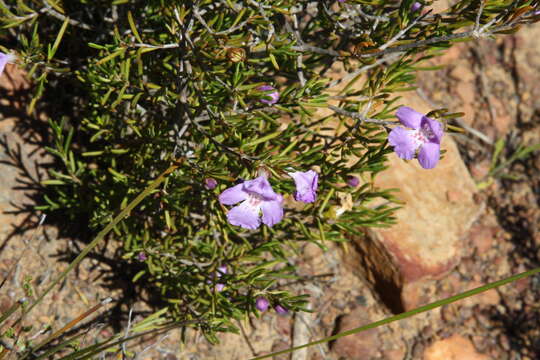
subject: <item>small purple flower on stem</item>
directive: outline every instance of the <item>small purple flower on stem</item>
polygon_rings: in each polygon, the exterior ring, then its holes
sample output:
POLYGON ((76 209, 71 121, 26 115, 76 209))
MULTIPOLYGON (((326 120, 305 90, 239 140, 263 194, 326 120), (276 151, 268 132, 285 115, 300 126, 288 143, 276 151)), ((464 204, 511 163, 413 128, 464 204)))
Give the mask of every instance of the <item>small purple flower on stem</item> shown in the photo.
POLYGON ((347 0, 337 0, 342 3, 346 1, 347 0))
POLYGON ((142 262, 146 260, 147 260, 147 255, 143 252, 142 251, 137 255, 137 259, 142 262))
POLYGON ((256 307, 260 312, 264 312, 268 309, 269 305, 269 301, 265 298, 261 296, 256 299, 256 307))
POLYGON ((357 187, 359 185, 360 181, 358 177, 354 176, 348 176, 347 179, 347 184, 351 187, 357 187))
MULTIPOLYGON (((216 273, 217 278, 221 278, 223 274, 227 274, 227 270, 226 266, 219 266, 216 273)), ((225 284, 219 283, 217 283, 216 286, 216 291, 219 292, 223 291, 225 284)))
POLYGON ((261 102, 270 105, 276 104, 279 99, 279 94, 275 88, 269 85, 262 85, 256 89, 262 91, 267 92, 263 95, 267 98, 264 98, 260 100, 261 102))
POLYGON ((204 181, 204 187, 205 185, 206 189, 211 190, 215 189, 215 188, 217 185, 217 181, 215 179, 211 178, 206 178, 204 181))
POLYGON ((414 2, 411 7, 411 12, 415 12, 421 9, 423 5, 422 4, 418 2, 414 2))
POLYGON ((244 182, 227 189, 220 194, 219 199, 220 203, 226 205, 232 205, 242 202, 228 211, 227 216, 228 222, 233 225, 240 226, 247 229, 256 229, 260 226, 261 220, 260 214, 262 211, 262 223, 271 227, 283 219, 283 209, 282 205, 283 199, 282 195, 276 194, 265 176, 259 176, 258 178, 244 182))
POLYGON ((281 315, 284 315, 288 313, 288 310, 284 307, 280 305, 276 305, 274 308, 275 312, 281 315))
POLYGON ((5 54, 1 52, 0 53, 0 75, 2 74, 7 63, 12 62, 15 60, 15 56, 11 54, 5 54))
POLYGON ((294 194, 296 200, 301 202, 310 203, 316 201, 316 191, 318 187, 318 175, 314 170, 310 170, 306 172, 301 172, 287 173, 295 180, 296 190, 294 194))
POLYGON ((415 157, 417 150, 419 150, 417 157, 420 164, 424 169, 433 169, 437 164, 440 157, 440 144, 443 134, 443 130, 441 125, 438 121, 431 119, 409 107, 403 106, 398 109, 396 115, 401 123, 411 129, 406 129, 400 126, 395 127, 390 133, 388 137, 389 142, 398 156, 403 159, 410 160, 415 157))

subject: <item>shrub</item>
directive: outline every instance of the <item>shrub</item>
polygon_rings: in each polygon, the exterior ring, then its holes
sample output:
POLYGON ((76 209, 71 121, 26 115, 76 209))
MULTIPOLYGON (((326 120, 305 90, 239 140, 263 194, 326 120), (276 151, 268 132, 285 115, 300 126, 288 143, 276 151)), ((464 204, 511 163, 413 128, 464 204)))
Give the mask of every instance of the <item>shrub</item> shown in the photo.
MULTIPOLYGON (((48 149, 58 160, 57 167, 49 171, 50 179, 43 181, 43 203, 37 208, 48 213, 59 212, 69 221, 98 231, 172 163, 178 168, 117 227, 111 237, 122 245, 123 257, 146 267, 132 279, 157 289, 169 308, 168 316, 177 321, 192 321, 213 341, 215 331, 236 331, 233 320, 271 308, 278 312, 305 310, 306 295, 288 293, 283 280, 297 277, 294 256, 308 240, 324 249, 328 241, 344 242, 353 235, 362 236, 364 227, 389 226, 397 205, 390 189, 375 188, 374 177, 385 169, 386 155, 394 149, 387 144, 400 92, 414 90, 415 74, 423 62, 451 46, 454 41, 514 32, 523 23, 538 20, 533 1, 458 1, 443 15, 429 12, 430 2, 353 0, 335 1, 240 0, 236 1, 71 1, 63 3, 51 1, 0 1, 3 25, 12 29, 4 38, 35 82, 35 95, 27 110, 31 112, 47 107, 53 143, 48 149), (336 66, 343 68, 339 79, 332 78, 336 66), (240 209, 232 210, 235 203, 246 198, 240 209), (257 206, 262 206, 262 225, 257 206)), ((441 108, 427 115, 443 124, 449 112, 441 108)))

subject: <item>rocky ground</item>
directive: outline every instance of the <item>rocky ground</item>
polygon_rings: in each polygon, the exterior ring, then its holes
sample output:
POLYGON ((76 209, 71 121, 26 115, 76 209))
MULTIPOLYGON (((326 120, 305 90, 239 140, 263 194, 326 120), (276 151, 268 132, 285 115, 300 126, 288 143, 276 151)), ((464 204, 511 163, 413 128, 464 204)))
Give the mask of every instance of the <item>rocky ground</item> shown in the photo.
MULTIPOLYGON (((301 259, 296 259, 300 276, 310 280, 289 285, 295 292, 311 294, 313 314, 290 314, 282 317, 268 312, 260 318, 240 324, 242 335, 223 334, 221 345, 211 346, 196 335, 188 333, 186 345, 179 345, 179 333, 173 332, 132 347, 144 359, 243 359, 300 344, 368 323, 536 267, 540 265, 540 158, 538 153, 505 166, 497 174, 489 173, 495 141, 506 139, 502 159, 509 159, 519 146, 540 143, 540 34, 540 25, 523 29, 515 35, 455 46, 442 57, 431 60, 434 65, 447 64, 441 71, 419 73, 420 87, 416 93, 407 93, 401 102, 424 112, 443 107, 453 112, 465 112, 464 117, 452 123, 468 130, 462 135, 446 136, 442 146, 447 152, 437 169, 423 172, 414 162, 406 163, 393 156, 390 169, 378 179, 380 186, 400 187, 405 207, 397 213, 398 224, 390 229, 371 231, 345 245, 330 244, 326 254, 312 244, 306 244, 301 259)), ((297 352, 281 359, 424 359, 428 360, 467 359, 540 359, 540 276, 534 276, 456 303, 383 327, 297 352)), ((0 168, 0 274, 7 279, 0 293, 0 311, 4 312, 16 301, 24 296, 23 285, 30 282, 38 294, 83 246, 79 242, 58 237, 58 230, 46 225, 34 232, 40 214, 31 210, 36 186, 49 162, 42 145, 50 139, 40 133, 44 117, 30 118, 23 112, 28 86, 15 67, 8 65, 6 75, 0 77, 0 168)), ((120 263, 113 261, 114 249, 105 245, 90 257, 50 296, 31 314, 32 336, 49 323, 58 328, 106 297, 113 297, 113 302, 98 311, 99 318, 77 325, 86 331, 88 339, 125 328, 129 308, 134 308, 133 321, 142 318, 149 310, 144 296, 134 302, 132 286, 120 263)))

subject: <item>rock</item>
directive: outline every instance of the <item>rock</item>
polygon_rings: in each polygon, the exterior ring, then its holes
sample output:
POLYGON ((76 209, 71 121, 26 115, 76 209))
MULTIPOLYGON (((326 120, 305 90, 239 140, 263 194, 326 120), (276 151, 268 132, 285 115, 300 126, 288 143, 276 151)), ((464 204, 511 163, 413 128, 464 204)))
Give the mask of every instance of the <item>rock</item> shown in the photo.
POLYGON ((478 162, 474 162, 470 167, 470 171, 472 176, 476 181, 480 181, 485 179, 488 176, 490 169, 491 164, 489 160, 486 159, 478 162))
POLYGON ((462 239, 482 209, 482 204, 477 204, 473 197, 476 187, 460 157, 457 147, 450 137, 446 136, 443 140, 443 148, 447 150, 443 158, 435 169, 429 170, 422 169, 415 160, 407 163, 394 155, 390 156, 389 169, 379 175, 375 185, 384 188, 399 188, 400 192, 395 195, 404 202, 404 207, 396 212, 397 223, 388 229, 369 229, 369 239, 356 239, 358 247, 366 258, 361 261, 368 280, 389 308, 395 313, 410 309, 405 303, 418 304, 417 300, 409 301, 403 297, 416 291, 402 292, 404 288, 417 281, 440 278, 450 271, 459 261, 461 256, 462 239), (401 299, 395 293, 401 293, 401 299))
POLYGON ((497 230, 492 227, 488 227, 480 225, 476 226, 473 226, 470 231, 470 238, 473 245, 477 248, 477 253, 481 256, 487 253, 487 251, 491 249, 496 236, 496 232, 497 230))
POLYGON ((383 359, 388 360, 402 360, 405 358, 406 354, 406 349, 402 348, 397 349, 389 350, 383 352, 383 359))
MULTIPOLYGON (((472 297, 469 297, 463 300, 463 305, 472 307, 477 304, 489 305, 494 306, 500 303, 500 297, 496 289, 492 289, 487 291, 483 292, 472 297)), ((463 290, 471 290, 485 285, 485 282, 473 281, 468 283, 467 288, 463 290)))
MULTIPOLYGON (((381 346, 378 334, 378 329, 372 329, 354 334, 337 339, 331 346, 332 351, 339 357, 347 359, 369 359, 376 356, 381 346)), ((362 307, 358 307, 350 313, 341 318, 337 327, 337 331, 338 333, 352 329, 373 322, 367 315, 366 308, 362 307)))
POLYGON ((518 96, 520 97, 519 110, 520 121, 527 123, 533 122, 535 117, 535 109, 540 108, 540 85, 538 81, 535 81, 535 77, 540 69, 540 48, 537 41, 540 34, 540 29, 537 25, 529 28, 527 33, 520 33, 515 35, 516 44, 509 44, 511 49, 517 48, 519 51, 513 51, 516 75, 519 80, 518 89, 518 96))
POLYGON ((424 350, 424 360, 487 360, 491 358, 486 355, 478 353, 475 349, 471 341, 457 334, 449 338, 437 341, 424 350))
MULTIPOLYGON (((474 83, 476 79, 476 75, 475 74, 471 68, 466 62, 462 61, 461 60, 458 64, 453 67, 450 73, 450 77, 451 76, 455 79, 460 81, 461 82, 467 82, 474 83)), ((472 98, 464 98, 467 100, 472 100, 472 98)))

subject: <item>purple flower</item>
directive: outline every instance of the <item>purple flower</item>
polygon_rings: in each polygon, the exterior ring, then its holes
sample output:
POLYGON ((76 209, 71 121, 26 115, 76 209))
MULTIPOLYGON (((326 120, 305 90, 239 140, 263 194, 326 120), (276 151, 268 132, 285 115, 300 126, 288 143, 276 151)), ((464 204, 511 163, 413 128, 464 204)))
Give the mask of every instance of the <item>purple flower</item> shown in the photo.
POLYGON ((418 149, 419 151, 417 157, 420 164, 424 169, 432 169, 437 165, 440 155, 440 144, 443 133, 442 125, 437 121, 431 119, 409 107, 403 106, 398 109, 396 115, 402 124, 412 129, 406 129, 400 126, 395 127, 390 133, 388 137, 390 145, 394 147, 394 150, 401 159, 412 160, 415 156, 418 149))
MULTIPOLYGON (((216 273, 217 278, 221 278, 223 274, 227 274, 227 270, 226 266, 219 266, 216 273)), ((216 291, 219 292, 223 291, 225 284, 219 283, 217 283, 216 286, 216 291)))
POLYGON ((227 216, 229 224, 240 226, 247 229, 257 229, 260 225, 261 221, 260 214, 262 210, 262 222, 270 227, 282 220, 283 216, 283 210, 282 203, 283 199, 282 195, 275 193, 265 176, 259 176, 258 178, 251 180, 244 181, 244 182, 227 189, 220 194, 219 201, 225 205, 233 205, 239 202, 242 202, 228 211, 227 216))
POLYGON ((204 181, 204 187, 205 185, 206 189, 211 190, 215 189, 215 188, 217 185, 217 181, 215 179, 211 178, 206 178, 204 181))
POLYGON ((274 309, 278 314, 283 315, 288 313, 288 310, 284 307, 280 305, 276 305, 274 308, 274 309))
POLYGON ((268 92, 263 96, 267 97, 260 100, 261 102, 270 105, 276 104, 279 99, 279 94, 274 87, 273 87, 269 85, 262 85, 257 88, 257 90, 268 92))
POLYGON ((142 262, 148 259, 147 258, 147 257, 145 253, 143 252, 139 252, 138 256, 137 254, 137 259, 142 262))
POLYGON ((269 301, 265 298, 261 296, 256 299, 256 307, 259 311, 264 312, 268 309, 269 303, 269 301))
POLYGON ((418 2, 414 2, 411 7, 411 12, 415 12, 421 9, 423 5, 422 4, 418 2))
POLYGON ((15 56, 11 54, 5 54, 1 52, 0 53, 0 75, 2 74, 7 63, 15 60, 15 56))
POLYGON ((348 176, 347 179, 347 184, 351 187, 356 187, 358 186, 360 182, 358 177, 354 176, 348 176))
POLYGON ((346 1, 347 0, 337 0, 342 3, 346 1))
POLYGON ((308 203, 314 202, 316 199, 316 192, 318 185, 318 175, 314 170, 310 170, 306 172, 301 172, 287 173, 295 180, 296 190, 294 194, 296 200, 308 203))

